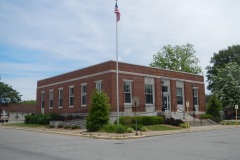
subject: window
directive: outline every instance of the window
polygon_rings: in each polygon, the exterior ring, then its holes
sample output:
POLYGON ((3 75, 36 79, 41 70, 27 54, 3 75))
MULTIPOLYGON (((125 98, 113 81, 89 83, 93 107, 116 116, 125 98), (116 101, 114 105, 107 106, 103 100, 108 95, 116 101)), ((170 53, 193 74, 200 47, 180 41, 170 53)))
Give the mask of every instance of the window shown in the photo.
POLYGON ((87 99, 86 85, 87 84, 82 84, 81 87, 81 105, 84 106, 86 105, 87 99))
POLYGON ((70 86, 69 89, 69 106, 72 107, 74 106, 74 86, 70 86))
POLYGON ((99 92, 103 91, 102 90, 102 81, 98 81, 94 82, 96 83, 96 88, 98 91, 99 92))
POLYGON ((166 86, 162 86, 162 92, 168 92, 168 87, 166 86))
POLYGON ((59 108, 62 108, 63 102, 63 89, 61 88, 59 88, 59 108))
POLYGON ((145 100, 146 104, 153 104, 153 85, 145 84, 145 100))
POLYGON ((194 105, 198 105, 198 89, 192 89, 193 93, 193 103, 194 105))
POLYGON ((49 109, 52 109, 53 107, 53 90, 49 90, 49 109))
POLYGON ((183 97, 182 88, 177 88, 177 104, 179 105, 183 105, 183 97))
POLYGON ((132 92, 131 85, 131 81, 125 81, 124 84, 124 103, 132 103, 132 92))
POLYGON ((45 100, 44 102, 45 96, 45 92, 41 92, 41 108, 44 109, 45 105, 45 100))

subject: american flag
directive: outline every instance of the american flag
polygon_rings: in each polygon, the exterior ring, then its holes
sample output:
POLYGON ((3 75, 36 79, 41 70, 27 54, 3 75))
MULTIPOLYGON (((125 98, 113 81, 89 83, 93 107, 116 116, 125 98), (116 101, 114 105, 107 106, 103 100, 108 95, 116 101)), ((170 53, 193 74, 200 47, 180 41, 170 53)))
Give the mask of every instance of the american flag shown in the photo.
POLYGON ((116 14, 116 21, 118 22, 120 19, 120 14, 117 3, 116 1, 115 8, 114 14, 115 12, 116 14))

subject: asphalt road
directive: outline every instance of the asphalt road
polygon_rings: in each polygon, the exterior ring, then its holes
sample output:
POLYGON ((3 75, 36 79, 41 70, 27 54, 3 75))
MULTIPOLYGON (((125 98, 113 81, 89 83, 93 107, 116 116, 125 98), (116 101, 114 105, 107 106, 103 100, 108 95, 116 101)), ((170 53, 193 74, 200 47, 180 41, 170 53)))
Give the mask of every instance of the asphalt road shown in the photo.
POLYGON ((240 128, 218 130, 199 132, 185 133, 137 139, 125 140, 103 140, 72 136, 60 135, 53 134, 19 130, 7 129, 0 128, 0 160, 240 160, 240 128))

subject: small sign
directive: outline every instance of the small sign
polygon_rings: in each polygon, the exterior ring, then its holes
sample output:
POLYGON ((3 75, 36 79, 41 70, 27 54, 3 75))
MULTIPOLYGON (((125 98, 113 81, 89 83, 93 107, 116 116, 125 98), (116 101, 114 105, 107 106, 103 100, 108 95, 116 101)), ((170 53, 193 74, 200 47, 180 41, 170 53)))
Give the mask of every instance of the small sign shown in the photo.
POLYGON ((133 107, 139 107, 140 103, 140 102, 138 97, 133 97, 132 102, 133 107))
POLYGON ((238 105, 235 105, 235 109, 237 110, 238 109, 238 105))
POLYGON ((189 101, 186 102, 186 106, 188 109, 189 105, 189 101))

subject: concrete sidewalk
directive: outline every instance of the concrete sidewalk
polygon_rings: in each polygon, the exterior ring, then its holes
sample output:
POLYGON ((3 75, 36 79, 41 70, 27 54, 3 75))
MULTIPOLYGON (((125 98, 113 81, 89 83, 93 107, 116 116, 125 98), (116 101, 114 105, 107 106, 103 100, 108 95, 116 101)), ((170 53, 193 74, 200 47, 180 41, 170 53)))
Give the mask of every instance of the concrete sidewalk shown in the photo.
POLYGON ((40 128, 36 128, 16 127, 12 127, 4 126, 0 125, 1 128, 12 129, 20 130, 24 130, 31 131, 48 133, 66 135, 77 136, 93 138, 98 139, 108 139, 117 140, 134 139, 148 137, 158 136, 165 135, 176 134, 192 132, 197 132, 215 130, 226 129, 233 128, 237 128, 233 125, 220 125, 206 126, 192 127, 188 129, 166 130, 168 131, 152 131, 142 132, 138 131, 138 135, 134 135, 137 133, 130 133, 118 134, 114 133, 98 132, 87 132, 87 131, 83 129, 79 129, 71 130, 67 129, 45 128, 46 127, 40 128))

